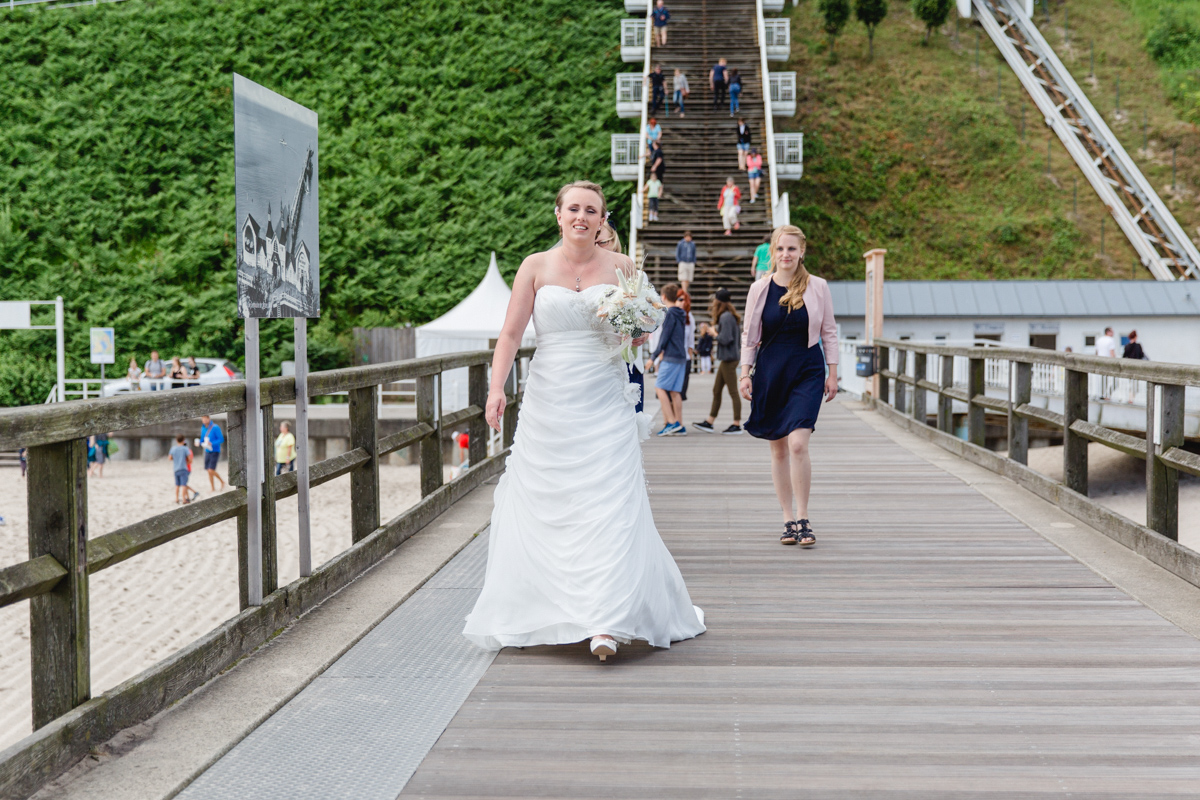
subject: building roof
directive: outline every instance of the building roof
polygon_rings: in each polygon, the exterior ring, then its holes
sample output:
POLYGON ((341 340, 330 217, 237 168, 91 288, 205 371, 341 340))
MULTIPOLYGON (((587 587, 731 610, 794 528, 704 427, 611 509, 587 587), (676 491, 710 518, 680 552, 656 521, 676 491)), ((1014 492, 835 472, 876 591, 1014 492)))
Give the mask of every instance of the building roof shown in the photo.
MULTIPOLYGON (((1029 317, 1123 317, 1200 316, 1200 284, 1193 281, 1162 282, 1147 280, 1109 281, 1053 281, 1020 280, 1016 281, 886 281, 884 289, 884 318, 911 317, 972 318, 1029 317)), ((865 313, 865 283, 860 281, 829 281, 835 315, 839 317, 863 317, 865 313)))

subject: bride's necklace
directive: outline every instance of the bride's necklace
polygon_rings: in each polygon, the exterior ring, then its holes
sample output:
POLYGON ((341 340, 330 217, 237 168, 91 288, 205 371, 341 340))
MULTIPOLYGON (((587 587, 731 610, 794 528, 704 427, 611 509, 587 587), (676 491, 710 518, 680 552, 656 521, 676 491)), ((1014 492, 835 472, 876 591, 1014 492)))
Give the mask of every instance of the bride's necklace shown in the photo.
MULTIPOLYGON (((574 290, 578 293, 581 292, 581 283, 582 277, 581 270, 591 264, 595 257, 593 257, 584 262, 578 268, 579 273, 576 278, 576 286, 574 290)), ((570 262, 566 263, 570 266, 570 262)), ((563 261, 566 261, 565 256, 563 261)))

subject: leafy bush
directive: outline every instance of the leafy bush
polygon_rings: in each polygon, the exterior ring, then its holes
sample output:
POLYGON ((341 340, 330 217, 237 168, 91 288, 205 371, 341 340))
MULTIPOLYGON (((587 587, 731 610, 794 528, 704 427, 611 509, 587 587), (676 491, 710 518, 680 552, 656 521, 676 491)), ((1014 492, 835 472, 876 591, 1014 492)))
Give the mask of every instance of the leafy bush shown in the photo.
POLYGON ((930 32, 934 29, 941 27, 947 20, 953 5, 953 0, 913 0, 912 6, 914 14, 925 26, 924 43, 928 44, 930 32))
POLYGON ((1147 52, 1162 66, 1181 68, 1193 68, 1200 64, 1200 28, 1190 19, 1168 7, 1164 9, 1158 22, 1150 32, 1146 40, 1147 52))
MULTIPOLYGON (((0 299, 66 299, 69 377, 97 374, 87 362, 87 327, 115 326, 119 363, 145 359, 151 346, 164 352, 241 358, 242 329, 235 308, 231 73, 239 72, 319 112, 321 130, 321 193, 322 319, 309 336, 313 369, 348 364, 350 327, 425 322, 452 307, 482 278, 492 249, 510 276, 525 255, 554 243, 553 196, 561 182, 588 177, 606 186, 615 220, 628 219, 628 191, 608 178, 609 134, 627 128, 613 114, 613 80, 619 70, 619 4, 537 0, 514 4, 466 0, 437 3, 393 3, 380 0, 154 0, 67 10, 32 10, 6 16, 0 32, 6 74, 0 94, 0 299)), ((14 387, 24 380, 39 402, 53 383, 53 335, 36 336, 19 352, 14 333, 0 333, 0 406, 30 401, 14 387)), ((261 325, 264 371, 290 356, 291 321, 261 325)))

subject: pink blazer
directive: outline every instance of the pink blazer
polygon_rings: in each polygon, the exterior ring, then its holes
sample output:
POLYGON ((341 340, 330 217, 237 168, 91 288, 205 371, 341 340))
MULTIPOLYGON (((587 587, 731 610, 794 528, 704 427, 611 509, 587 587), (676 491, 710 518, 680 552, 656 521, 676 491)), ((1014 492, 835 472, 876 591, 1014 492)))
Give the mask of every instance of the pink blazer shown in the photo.
MULTIPOLYGON (((838 340, 831 296, 827 282, 821 278, 811 275, 804 296, 804 304, 809 314, 809 348, 819 341, 823 342, 826 364, 835 365, 839 362, 838 340)), ((748 291, 742 336, 741 365, 749 366, 755 363, 762 335, 762 317, 771 278, 770 274, 754 282, 748 291)))

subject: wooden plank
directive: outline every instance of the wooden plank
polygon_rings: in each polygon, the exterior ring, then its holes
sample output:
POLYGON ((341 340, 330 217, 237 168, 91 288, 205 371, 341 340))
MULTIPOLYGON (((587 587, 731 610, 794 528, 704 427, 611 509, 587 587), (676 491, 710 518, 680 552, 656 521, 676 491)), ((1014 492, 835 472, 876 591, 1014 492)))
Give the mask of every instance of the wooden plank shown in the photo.
POLYGON ((907 408, 907 386, 909 382, 907 372, 907 349, 899 348, 896 353, 895 380, 893 405, 898 411, 905 412, 907 408))
POLYGON ((426 423, 418 423, 404 430, 380 439, 377 448, 378 455, 383 456, 412 445, 433 434, 435 430, 426 423))
POLYGON ((985 361, 976 350, 975 356, 969 359, 967 396, 972 402, 968 402, 967 415, 967 441, 978 446, 983 446, 986 440, 985 417, 984 406, 978 401, 979 397, 985 395, 985 361))
POLYGON ((949 394, 953 387, 953 357, 943 355, 939 356, 940 364, 940 373, 938 407, 938 416, 937 429, 948 434, 953 432, 953 396, 949 394))
POLYGON ((475 419, 482 418, 484 411, 482 406, 478 404, 471 404, 465 408, 442 415, 441 426, 444 430, 454 430, 464 422, 475 419))
POLYGON ((1087 440, 1071 428, 1077 420, 1088 421, 1088 390, 1087 373, 1074 370, 1066 370, 1064 383, 1064 403, 1063 426, 1064 441, 1063 454, 1064 461, 1063 472, 1063 485, 1072 490, 1086 496, 1088 492, 1088 467, 1087 440))
POLYGON ((890 351, 886 345, 879 345, 877 339, 875 340, 878 363, 880 367, 877 371, 877 379, 879 395, 876 399, 881 402, 888 403, 890 392, 890 382, 897 374, 890 369, 890 351))
POLYGON ((1019 413, 1018 409, 1030 403, 1032 396, 1032 367, 1029 363, 1014 362, 1011 367, 1010 377, 1014 382, 1010 395, 1010 405, 1008 411, 1008 457, 1019 464, 1027 464, 1028 452, 1028 419, 1019 413))
POLYGON ((1026 403, 1018 406, 1014 409, 1015 413, 1023 417, 1030 419, 1035 419, 1055 427, 1062 427, 1064 423, 1063 415, 1045 408, 1035 406, 1026 403))
POLYGON ((1174 468, 1196 476, 1200 476, 1200 455, 1182 449, 1178 447, 1172 447, 1159 454, 1158 459, 1174 468))
POLYGON ((913 356, 914 368, 914 385, 912 407, 912 417, 916 420, 925 422, 927 416, 926 405, 927 397, 925 384, 929 383, 925 378, 927 371, 927 355, 920 352, 914 352, 913 356))
MULTIPOLYGON (((327 459, 313 466, 310 472, 310 486, 315 487, 350 473, 356 468, 370 461, 370 455, 361 448, 355 448, 331 459, 327 459)), ((275 496, 277 500, 293 496, 297 493, 297 473, 284 473, 275 480, 275 496)))
POLYGON ((483 364, 469 367, 468 386, 470 408, 479 410, 479 413, 471 418, 468 430, 469 434, 468 453, 470 464, 480 463, 487 458, 488 444, 488 426, 484 418, 484 408, 486 404, 488 392, 488 366, 483 364))
POLYGON ((261 548, 262 596, 266 597, 278 588, 277 512, 275 489, 275 476, 276 464, 274 444, 275 437, 274 407, 269 405, 262 409, 263 462, 262 467, 263 477, 261 499, 261 548))
POLYGON ((1007 414, 1008 408, 1008 402, 1002 399, 980 394, 972 397, 972 404, 993 412, 1007 414))
POLYGON ((48 554, 29 560, 0 569, 0 607, 2 607, 49 592, 66 576, 67 572, 63 566, 54 556, 48 554))
MULTIPOLYGON (((1185 399, 1184 386, 1147 384, 1147 439, 1154 454, 1182 448, 1184 441, 1185 399)), ((1147 459, 1146 488, 1147 526, 1171 540, 1178 540, 1179 473, 1170 462, 1165 461, 1160 457, 1147 459)))
POLYGON ((30 601, 30 632, 33 728, 41 728, 87 700, 90 696, 89 617, 87 552, 87 440, 77 439, 65 442, 31 447, 28 451, 28 528, 30 561, 50 554, 67 572, 50 592, 33 597, 30 601))
POLYGON ((1102 444, 1119 451, 1142 459, 1146 459, 1146 443, 1143 439, 1109 429, 1103 426, 1077 419, 1071 426, 1071 430, 1089 440, 1102 444))
MULTIPOLYGON (((423 497, 437 490, 443 484, 443 469, 440 436, 431 436, 423 439, 420 444, 420 460, 421 492, 423 497)), ((416 412, 418 422, 439 430, 435 406, 436 398, 434 376, 419 376, 416 381, 416 412)))
POLYGON ((350 426, 350 443, 353 448, 364 450, 370 458, 350 473, 351 485, 352 541, 361 541, 379 526, 380 516, 378 462, 378 444, 376 386, 351 389, 349 414, 350 426))
POLYGON ((93 574, 153 548, 222 521, 233 518, 245 510, 247 493, 241 487, 217 495, 129 525, 89 541, 87 551, 87 568, 89 574, 93 574))
POLYGON ((970 396, 967 390, 949 386, 942 389, 943 396, 952 400, 958 400, 965 404, 969 404, 970 396))

